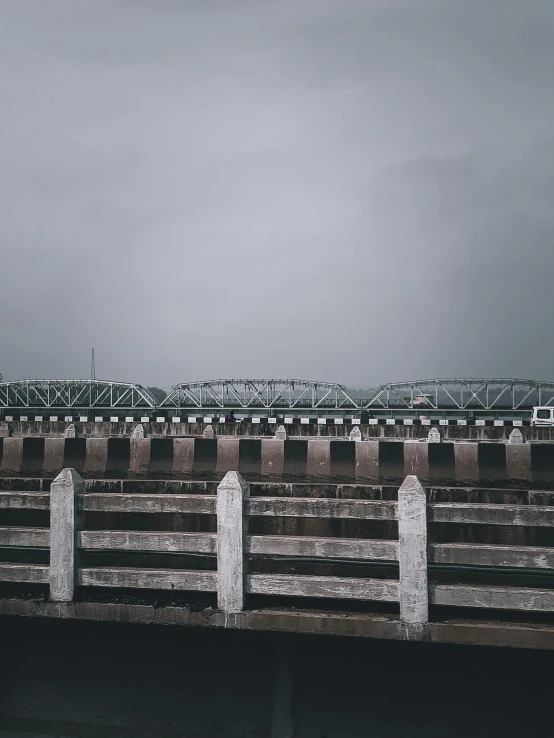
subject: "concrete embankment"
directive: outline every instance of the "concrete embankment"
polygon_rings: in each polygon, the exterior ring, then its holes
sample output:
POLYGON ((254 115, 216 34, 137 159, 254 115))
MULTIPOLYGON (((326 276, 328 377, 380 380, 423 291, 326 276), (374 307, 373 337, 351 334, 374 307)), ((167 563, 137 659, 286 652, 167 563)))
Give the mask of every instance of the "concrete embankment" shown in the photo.
POLYGON ((524 443, 514 444, 483 442, 453 443, 401 442, 385 440, 350 441, 335 439, 289 439, 285 440, 226 437, 213 438, 58 438, 0 438, 0 473, 4 476, 54 476, 66 467, 73 467, 86 477, 128 477, 220 479, 227 471, 238 470, 249 480, 266 479, 288 480, 397 482, 408 474, 417 474, 422 480, 437 483, 478 483, 492 485, 552 484, 554 480, 554 443, 524 443))

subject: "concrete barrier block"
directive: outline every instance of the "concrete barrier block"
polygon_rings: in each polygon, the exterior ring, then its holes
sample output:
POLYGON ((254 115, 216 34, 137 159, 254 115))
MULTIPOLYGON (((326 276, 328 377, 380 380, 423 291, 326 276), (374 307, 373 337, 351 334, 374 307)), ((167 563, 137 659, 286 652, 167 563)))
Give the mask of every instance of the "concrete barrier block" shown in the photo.
POLYGON ((429 452, 428 443, 415 441, 413 442, 406 442, 404 446, 404 473, 407 475, 415 475, 423 479, 429 479, 429 452))
POLYGON ((379 441, 375 440, 369 440, 356 443, 355 450, 355 478, 361 480, 377 480, 379 477, 379 441))
POLYGON ((210 424, 204 428, 203 434, 203 438, 208 439, 214 439, 215 437, 215 432, 212 425, 210 424))
POLYGON ((145 430, 143 425, 141 424, 137 424, 134 428, 132 432, 132 438, 141 439, 145 438, 145 430))
POLYGON ((130 473, 140 475, 144 475, 148 474, 150 462, 150 457, 151 443, 150 439, 137 437, 132 437, 130 440, 130 473))
POLYGON ((217 450, 216 473, 224 473, 238 470, 239 466, 239 445, 240 439, 236 437, 219 437, 217 440, 217 450))
POLYGON ((83 473, 105 473, 107 468, 108 458, 108 448, 107 439, 99 438, 86 438, 86 457, 83 469, 83 473))
POLYGON ((506 446, 506 470, 508 478, 513 479, 520 479, 532 481, 533 476, 532 471, 531 444, 518 444, 511 445, 511 443, 506 446))
POLYGON ((64 437, 67 438, 75 438, 77 434, 76 433, 76 427, 74 423, 70 423, 66 428, 64 432, 64 437))
POLYGON ((265 476, 281 476, 284 471, 284 441, 276 439, 262 439, 261 444, 261 474, 265 476))
POLYGON ((194 461, 194 438, 174 438, 173 474, 186 474, 192 472, 194 461))
POLYGON ((3 442, 2 471, 7 472, 20 473, 23 454, 23 438, 5 438, 3 442))
POLYGON ((9 426, 7 422, 0 422, 0 438, 8 438, 10 434, 9 431, 9 426))
POLYGON ((330 477, 330 441, 327 439, 321 440, 309 440, 307 451, 307 475, 315 477, 330 477))
POLYGON ((440 432, 437 428, 433 427, 429 431, 427 439, 428 443, 440 443, 441 441, 441 436, 440 432))
POLYGON ((63 468, 65 445, 65 438, 45 438, 44 445, 43 472, 46 474, 58 474, 63 468))
POLYGON ((454 443, 455 474, 456 481, 467 481, 474 482, 479 480, 478 447, 478 443, 454 443))
POLYGON ((524 443, 523 433, 518 428, 514 428, 514 429, 510 434, 509 438, 508 443, 513 445, 522 444, 524 443))

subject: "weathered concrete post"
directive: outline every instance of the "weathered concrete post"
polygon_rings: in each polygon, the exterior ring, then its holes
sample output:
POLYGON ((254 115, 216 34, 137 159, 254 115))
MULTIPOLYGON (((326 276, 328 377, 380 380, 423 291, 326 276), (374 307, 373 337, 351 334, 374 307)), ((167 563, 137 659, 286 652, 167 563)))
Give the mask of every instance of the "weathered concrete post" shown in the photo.
POLYGON ((358 442, 363 440, 362 434, 360 429, 358 426, 354 426, 350 432, 349 436, 349 440, 352 441, 358 442))
POLYGON ((82 496, 85 490, 84 481, 74 468, 64 468, 51 484, 50 499, 50 600, 62 602, 69 602, 73 601, 77 570, 77 552, 76 541, 77 533, 81 525, 82 513, 82 496))
POLYGON ((437 428, 433 427, 429 431, 427 439, 428 443, 440 443, 441 441, 441 436, 440 432, 437 428))
POLYGON ((398 493, 399 560, 400 576, 400 616, 406 627, 407 638, 420 638, 428 621, 427 536, 426 507, 426 493, 419 479, 413 475, 409 475, 405 479, 398 493))
POLYGON ((247 533, 247 523, 246 502, 249 496, 249 486, 238 472, 233 471, 227 473, 219 485, 217 492, 217 558, 218 604, 219 609, 227 613, 234 613, 242 611, 244 607, 244 597, 246 570, 247 562, 245 540, 247 533))
POLYGON ((286 440, 287 436, 287 433, 284 425, 280 425, 277 429, 275 436, 275 440, 279 440, 282 441, 286 440))

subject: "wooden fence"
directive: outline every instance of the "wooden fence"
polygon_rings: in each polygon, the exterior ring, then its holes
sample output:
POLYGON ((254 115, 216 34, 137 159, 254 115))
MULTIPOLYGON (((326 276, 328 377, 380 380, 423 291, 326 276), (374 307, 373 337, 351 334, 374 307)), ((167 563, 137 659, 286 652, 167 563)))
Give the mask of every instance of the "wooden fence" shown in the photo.
POLYGON ((244 610, 248 595, 315 598, 399 603, 400 619, 411 629, 426 625, 431 605, 502 610, 554 612, 554 589, 531 586, 506 586, 430 581, 429 567, 477 567, 519 571, 533 583, 536 574, 554 570, 554 547, 484 544, 462 542, 444 543, 429 540, 430 523, 449 523, 485 526, 554 528, 554 506, 431 502, 417 476, 407 476, 398 492, 398 501, 286 497, 250 497, 250 487, 238 472, 227 472, 215 495, 87 492, 83 478, 73 469, 63 469, 47 492, 0 491, 0 508, 23 511, 38 510, 50 511, 50 527, 0 526, 0 547, 15 549, 50 549, 50 564, 0 562, 0 582, 47 584, 51 601, 72 602, 76 586, 185 591, 216 592, 219 609, 230 614, 244 610), (249 534, 249 521, 256 517, 346 519, 398 522, 397 540, 249 534), (398 565, 399 578, 371 578, 356 576, 325 576, 251 572, 251 562, 255 556, 304 558, 340 561, 379 562, 398 565), (87 513, 116 513, 216 515, 217 533, 123 530, 86 530, 83 523, 87 513), (214 571, 120 566, 84 566, 81 561, 81 552, 189 553, 216 556, 218 568, 214 571))

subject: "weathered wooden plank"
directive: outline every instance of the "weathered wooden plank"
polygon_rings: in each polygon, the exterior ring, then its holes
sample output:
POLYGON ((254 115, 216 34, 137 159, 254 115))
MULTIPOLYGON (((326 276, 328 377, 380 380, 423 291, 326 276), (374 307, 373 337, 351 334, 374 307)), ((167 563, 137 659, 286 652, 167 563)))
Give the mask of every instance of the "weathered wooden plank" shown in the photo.
POLYGON ((84 568, 79 571, 78 581, 82 586, 113 587, 140 589, 151 589, 216 592, 217 583, 217 573, 213 571, 199 571, 174 569, 148 569, 108 567, 104 568, 84 568))
POLYGON ((323 538, 303 536, 296 537, 282 536, 251 536, 247 541, 247 549, 250 554, 261 555, 313 557, 370 560, 374 559, 394 561, 398 559, 398 542, 393 540, 340 539, 336 538, 323 538))
POLYGON ((50 497, 49 493, 37 492, 11 491, 0 491, 0 509, 12 508, 15 509, 49 509, 50 505, 50 497))
POLYGON ((313 517, 321 518, 391 520, 397 520, 397 503, 393 501, 376 501, 345 499, 300 498, 251 497, 247 505, 248 514, 254 516, 313 517))
POLYGON ((463 607, 549 612, 554 611, 554 590, 469 585, 430 584, 430 603, 437 605, 443 605, 463 607))
POLYGON ((32 583, 42 583, 47 584, 49 581, 49 566, 45 565, 31 564, 0 563, 0 581, 9 582, 32 583))
POLYGON ((215 514, 216 510, 216 497, 207 495, 157 494, 98 493, 85 494, 83 505, 85 510, 90 511, 119 512, 166 513, 215 514))
POLYGON ((47 548, 50 544, 50 532, 48 528, 12 527, 0 527, 0 546, 21 547, 42 547, 47 548))
POLYGON ((471 503, 434 503, 429 506, 428 515, 431 522, 442 522, 520 526, 533 526, 550 527, 554 526, 554 507, 526 505, 493 504, 471 503))
POLYGON ((154 532, 146 532, 107 530, 101 531, 82 531, 78 536, 78 544, 81 549, 96 549, 144 551, 182 552, 212 554, 216 553, 216 535, 208 533, 154 532))
POLYGON ((267 575, 263 574, 252 574, 247 577, 247 588, 250 593, 256 594, 309 597, 365 600, 399 602, 399 586, 397 581, 391 580, 313 576, 267 575))
POLYGON ((429 551, 429 561, 435 563, 503 567, 549 569, 554 569, 554 548, 479 544, 451 543, 447 544, 430 544, 429 551))

